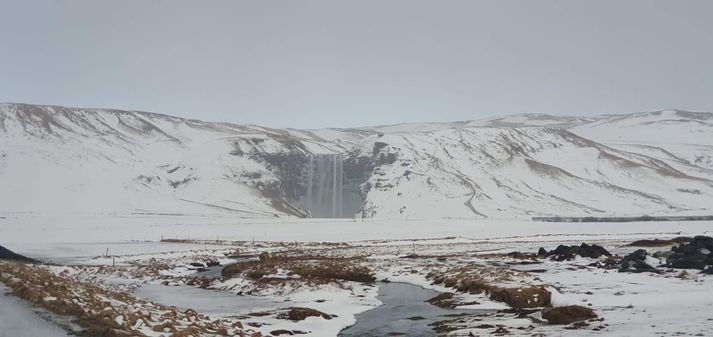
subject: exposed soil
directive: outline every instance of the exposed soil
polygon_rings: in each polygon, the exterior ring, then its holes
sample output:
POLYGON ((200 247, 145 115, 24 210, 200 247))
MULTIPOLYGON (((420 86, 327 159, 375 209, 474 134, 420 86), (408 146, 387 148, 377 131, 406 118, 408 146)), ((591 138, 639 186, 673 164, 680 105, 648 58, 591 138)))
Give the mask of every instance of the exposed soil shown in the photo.
POLYGON ((334 258, 328 258, 317 256, 278 256, 262 255, 259 261, 252 261, 233 264, 225 267, 222 272, 223 277, 230 278, 238 275, 242 275, 253 280, 268 280, 265 276, 275 274, 280 270, 288 271, 288 275, 300 277, 296 280, 321 282, 338 281, 351 281, 367 283, 374 282, 375 278, 370 270, 366 267, 360 264, 358 259, 334 258))
POLYGON ((598 317, 592 309, 576 305, 568 306, 549 308, 544 308, 542 311, 542 317, 550 324, 569 324, 584 321, 598 317))

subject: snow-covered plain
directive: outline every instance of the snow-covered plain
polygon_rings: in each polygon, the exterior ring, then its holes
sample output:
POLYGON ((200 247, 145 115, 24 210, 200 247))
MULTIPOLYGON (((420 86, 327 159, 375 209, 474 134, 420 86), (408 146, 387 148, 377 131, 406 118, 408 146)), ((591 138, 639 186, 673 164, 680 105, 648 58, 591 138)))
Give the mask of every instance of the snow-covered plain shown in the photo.
MULTIPOLYGON (((227 316, 244 317, 243 322, 251 322, 265 334, 282 329, 305 332, 310 336, 336 336, 341 329, 354 323, 356 314, 378 306, 377 287, 351 282, 340 285, 311 286, 295 285, 285 288, 257 288, 249 281, 238 278, 213 281, 209 289, 193 288, 183 291, 185 277, 192 273, 186 266, 206 255, 224 260, 224 254, 235 251, 254 256, 261 252, 300 251, 341 256, 365 256, 378 279, 409 283, 441 292, 454 290, 432 283, 425 276, 430 267, 466 264, 489 266, 495 265, 515 270, 544 269, 531 275, 552 288, 554 305, 578 304, 591 306, 602 319, 601 329, 564 330, 559 326, 538 324, 510 315, 487 315, 476 321, 461 324, 449 335, 458 336, 489 334, 493 331, 474 328, 483 324, 504 325, 514 336, 541 333, 549 336, 592 335, 632 336, 709 334, 713 326, 709 313, 713 305, 713 281, 691 270, 688 277, 679 278, 679 271, 660 274, 630 274, 587 267, 594 259, 579 258, 570 262, 543 261, 536 265, 508 265, 508 258, 488 258, 486 254, 504 253, 512 251, 534 252, 540 247, 551 249, 560 244, 598 243, 622 256, 636 249, 624 245, 635 240, 713 234, 713 221, 606 223, 559 223, 505 220, 394 220, 294 219, 245 221, 225 218, 144 217, 53 219, 57 226, 46 225, 50 218, 1 219, 1 244, 23 254, 68 265, 55 270, 66 270, 109 287, 133 291, 138 297, 181 308, 193 308, 214 318, 227 316), (117 274, 102 272, 95 266, 116 264, 137 272, 155 261, 173 266, 159 278, 140 276, 127 272, 117 274), (277 313, 290 307, 307 307, 338 316, 330 320, 315 318, 294 322, 276 318, 277 313), (414 253, 432 257, 421 259, 402 259, 398 257, 414 253), (192 242, 159 242, 162 234, 165 239, 190 239, 192 242), (254 289, 251 296, 236 295, 247 289, 254 289), (267 316, 248 316, 254 312, 269 312, 267 316), (439 261, 437 256, 448 256, 446 262, 439 261), (104 257, 107 247, 112 258, 104 257), (177 286, 161 284, 166 281, 177 286)), ((476 301, 481 304, 464 308, 488 310, 502 309, 507 307, 482 295, 458 295, 463 302, 476 301)))
POLYGON ((30 257, 65 258, 104 255, 108 247, 110 255, 124 255, 133 253, 160 252, 167 250, 187 250, 201 248, 220 240, 241 241, 298 242, 344 242, 374 240, 401 240, 407 244, 413 239, 459 237, 463 240, 528 241, 586 240, 590 238, 631 239, 657 235, 713 234, 713 222, 707 221, 605 223, 572 223, 538 222, 527 220, 501 219, 384 220, 376 219, 309 219, 249 220, 226 217, 150 216, 119 217, 97 216, 80 218, 31 216, 0 219, 0 244, 30 257), (155 245, 160 239, 205 240, 206 243, 191 244, 155 245))

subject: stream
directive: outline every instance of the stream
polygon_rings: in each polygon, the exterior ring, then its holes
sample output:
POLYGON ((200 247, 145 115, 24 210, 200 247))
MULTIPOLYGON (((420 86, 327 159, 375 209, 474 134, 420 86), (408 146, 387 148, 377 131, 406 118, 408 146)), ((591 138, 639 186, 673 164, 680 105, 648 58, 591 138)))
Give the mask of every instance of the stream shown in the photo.
POLYGON ((378 298, 383 304, 376 308, 356 315, 356 323, 340 332, 339 337, 374 336, 392 336, 400 334, 411 337, 429 337, 438 335, 428 324, 448 319, 447 315, 452 315, 483 312, 480 310, 468 310, 444 309, 433 305, 425 301, 441 294, 436 291, 405 283, 393 283, 381 282, 377 284, 379 288, 378 298))
POLYGON ((0 283, 0 337, 35 337, 39 336, 46 337, 66 337, 68 332, 55 324, 41 317, 39 311, 33 308, 31 304, 11 295, 5 295, 9 290, 4 284, 0 283))

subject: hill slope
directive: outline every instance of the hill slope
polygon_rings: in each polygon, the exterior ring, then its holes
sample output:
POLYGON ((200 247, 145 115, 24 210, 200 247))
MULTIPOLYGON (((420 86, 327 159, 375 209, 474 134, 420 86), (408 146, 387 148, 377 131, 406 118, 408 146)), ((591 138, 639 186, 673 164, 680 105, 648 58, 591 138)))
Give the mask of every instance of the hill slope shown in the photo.
POLYGON ((0 214, 50 213, 87 214, 165 214, 226 215, 240 217, 308 216, 312 214, 341 214, 348 216, 408 218, 471 217, 508 217, 538 215, 571 215, 710 214, 713 190, 713 115, 678 111, 584 118, 529 114, 466 122, 408 124, 348 129, 282 130, 254 126, 203 122, 150 113, 2 103, 0 110, 0 214), (318 210, 314 202, 332 202, 331 211, 318 210))

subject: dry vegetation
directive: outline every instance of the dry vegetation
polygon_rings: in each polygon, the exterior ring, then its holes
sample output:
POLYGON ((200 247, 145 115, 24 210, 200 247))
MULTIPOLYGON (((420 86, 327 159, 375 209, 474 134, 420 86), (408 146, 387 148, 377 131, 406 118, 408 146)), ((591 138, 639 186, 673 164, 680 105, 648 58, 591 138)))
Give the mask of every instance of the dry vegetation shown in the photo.
POLYGON ((474 294, 484 293, 489 295, 491 299, 506 303, 516 309, 550 306, 551 293, 545 289, 544 285, 540 284, 525 273, 502 268, 497 268, 471 264, 471 265, 448 268, 444 270, 430 272, 425 276, 435 284, 442 285, 463 292, 474 294), (530 280, 532 284, 519 284, 515 281, 521 281, 530 280))
POLYGON ((18 263, 0 263, 0 281, 6 284, 15 295, 56 314, 70 316, 91 336, 111 337, 134 336, 196 337, 201 336, 259 336, 259 334, 244 329, 239 321, 227 319, 213 321, 208 317, 191 310, 182 311, 139 300, 130 295, 109 291, 98 286, 81 281, 65 272, 57 274, 52 272, 49 268, 41 266, 31 266, 18 263))
POLYGON ((224 278, 231 278, 239 275, 255 281, 278 281, 282 278, 269 277, 278 273, 283 272, 292 279, 299 279, 307 282, 322 283, 335 281, 374 282, 375 280, 370 269, 360 263, 360 258, 344 258, 307 255, 273 255, 263 254, 258 261, 243 262, 226 266, 221 273, 224 278))

